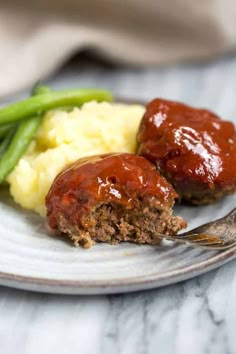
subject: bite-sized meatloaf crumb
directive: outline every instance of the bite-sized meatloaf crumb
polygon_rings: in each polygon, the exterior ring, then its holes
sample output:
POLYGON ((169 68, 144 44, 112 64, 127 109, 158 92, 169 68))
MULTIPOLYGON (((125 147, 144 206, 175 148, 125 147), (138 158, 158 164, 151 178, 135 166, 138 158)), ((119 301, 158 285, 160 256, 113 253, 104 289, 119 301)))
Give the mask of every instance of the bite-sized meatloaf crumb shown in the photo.
POLYGON ((181 103, 160 99, 155 99, 147 105, 145 113, 140 126, 137 138, 138 142, 138 153, 154 163, 161 174, 165 176, 182 198, 196 204, 206 204, 215 201, 224 195, 235 191, 236 187, 236 132, 233 123, 221 120, 218 116, 208 110, 193 108, 181 103))
POLYGON ((158 244, 160 240, 155 236, 159 233, 170 234, 175 234, 182 228, 187 227, 185 222, 180 216, 172 217, 172 208, 177 195, 172 187, 156 170, 153 164, 142 157, 126 153, 115 153, 80 159, 57 176, 46 198, 47 218, 49 227, 57 233, 65 234, 76 244, 87 248, 91 247, 95 241, 107 242, 113 244, 123 241, 129 241, 140 243, 158 244))

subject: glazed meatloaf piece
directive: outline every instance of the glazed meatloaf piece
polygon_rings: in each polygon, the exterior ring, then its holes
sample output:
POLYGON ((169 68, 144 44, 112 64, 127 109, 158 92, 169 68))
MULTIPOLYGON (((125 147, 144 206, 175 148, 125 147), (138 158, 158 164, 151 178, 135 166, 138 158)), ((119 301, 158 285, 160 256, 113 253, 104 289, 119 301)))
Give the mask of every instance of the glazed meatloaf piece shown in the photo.
POLYGON ((221 120, 218 116, 208 110, 192 108, 184 104, 161 99, 155 99, 148 104, 138 132, 138 153, 154 163, 162 175, 164 175, 173 186, 181 198, 189 201, 194 204, 206 204, 214 201, 226 194, 235 191, 236 187, 236 133, 234 125, 230 122, 221 120))
POLYGON ((153 164, 142 157, 126 153, 116 153, 80 159, 57 176, 46 198, 47 218, 49 227, 57 233, 67 235, 75 244, 88 248, 92 246, 95 241, 106 242, 113 244, 123 241, 129 241, 140 243, 157 244, 160 240, 155 236, 159 233, 170 234, 175 234, 187 225, 181 217, 172 217, 172 208, 177 195, 172 187, 156 170, 153 164))

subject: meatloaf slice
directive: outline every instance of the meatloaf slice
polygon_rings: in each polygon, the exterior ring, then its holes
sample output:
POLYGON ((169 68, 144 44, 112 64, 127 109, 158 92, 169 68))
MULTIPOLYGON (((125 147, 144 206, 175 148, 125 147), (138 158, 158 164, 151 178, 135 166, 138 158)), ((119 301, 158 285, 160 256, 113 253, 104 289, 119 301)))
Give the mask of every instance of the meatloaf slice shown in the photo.
POLYGON ((182 103, 157 98, 147 104, 146 110, 139 129, 138 136, 138 153, 154 163, 162 175, 164 175, 173 186, 181 198, 195 204, 207 204, 213 202, 226 194, 233 193, 236 189, 236 131, 233 123, 228 121, 223 121, 216 115, 208 110, 195 108, 186 105, 182 103))
POLYGON ((175 234, 181 229, 186 227, 186 222, 180 217, 172 215, 172 209, 177 195, 172 186, 157 172, 152 164, 142 157, 126 153, 117 153, 90 157, 79 160, 67 168, 57 176, 46 198, 47 216, 49 227, 57 234, 65 234, 77 245, 87 248, 91 247, 95 241, 104 242, 115 244, 121 241, 128 241, 138 243, 158 244, 159 240, 157 237, 158 233, 175 234))

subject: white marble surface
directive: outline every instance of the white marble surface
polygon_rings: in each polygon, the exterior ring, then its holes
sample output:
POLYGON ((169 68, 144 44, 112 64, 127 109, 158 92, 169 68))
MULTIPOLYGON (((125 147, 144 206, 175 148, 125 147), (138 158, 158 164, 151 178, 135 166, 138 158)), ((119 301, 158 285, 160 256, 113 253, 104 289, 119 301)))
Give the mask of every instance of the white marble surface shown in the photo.
MULTIPOLYGON (((232 354, 236 353, 236 307, 234 303, 236 295, 236 260, 216 270, 192 280, 165 288, 133 294, 91 297, 79 296, 61 296, 33 293, 0 287, 0 354, 47 354, 51 353, 64 354, 158 354, 200 354, 232 354)), ((236 59, 228 57, 211 63, 197 65, 193 64, 165 67, 154 70, 141 70, 109 67, 99 64, 94 65, 82 63, 68 67, 49 81, 57 88, 75 86, 101 86, 111 89, 118 95, 148 99, 154 96, 158 96, 181 100, 197 106, 203 106, 213 109, 226 118, 231 119, 236 115, 236 59)))

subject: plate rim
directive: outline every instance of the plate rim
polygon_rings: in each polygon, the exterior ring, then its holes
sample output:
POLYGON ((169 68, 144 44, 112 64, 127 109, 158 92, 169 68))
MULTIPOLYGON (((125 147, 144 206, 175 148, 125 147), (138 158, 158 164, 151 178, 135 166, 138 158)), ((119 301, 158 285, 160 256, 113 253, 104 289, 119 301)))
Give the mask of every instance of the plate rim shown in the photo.
POLYGON ((39 292, 62 294, 93 295, 118 293, 136 291, 156 288, 177 283, 178 282, 190 279, 208 272, 232 260, 236 257, 236 246, 235 246, 225 251, 219 251, 210 258, 191 265, 180 267, 176 269, 165 272, 157 272, 146 276, 144 275, 139 275, 128 278, 116 280, 93 280, 77 280, 51 279, 46 277, 28 276, 4 272, 0 272, 0 285, 39 292))

